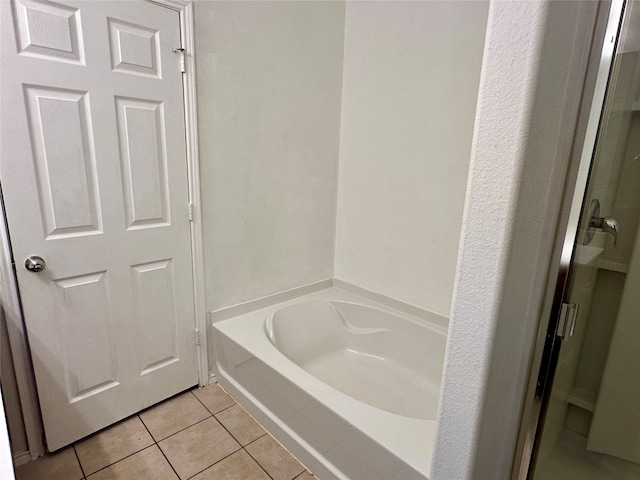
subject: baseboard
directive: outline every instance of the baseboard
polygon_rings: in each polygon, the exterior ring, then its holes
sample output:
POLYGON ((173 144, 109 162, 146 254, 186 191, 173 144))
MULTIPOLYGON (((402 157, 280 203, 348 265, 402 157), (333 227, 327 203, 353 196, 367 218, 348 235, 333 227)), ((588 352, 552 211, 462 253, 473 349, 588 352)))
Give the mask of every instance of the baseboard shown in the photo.
POLYGON ((21 465, 25 464, 31 461, 31 456, 29 451, 25 451, 25 452, 18 453, 13 456, 13 458, 14 466, 17 467, 21 465))

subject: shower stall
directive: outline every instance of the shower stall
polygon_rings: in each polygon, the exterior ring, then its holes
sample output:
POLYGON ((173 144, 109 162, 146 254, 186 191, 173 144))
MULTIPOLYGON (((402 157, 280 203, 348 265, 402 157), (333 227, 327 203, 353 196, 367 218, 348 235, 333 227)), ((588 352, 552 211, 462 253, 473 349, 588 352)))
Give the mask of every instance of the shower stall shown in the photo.
POLYGON ((554 310, 548 327, 537 388, 537 396, 540 415, 529 434, 537 433, 533 444, 533 462, 521 468, 519 478, 550 480, 585 478, 596 480, 631 480, 640 478, 640 253, 640 29, 640 1, 611 2, 600 55, 593 59, 599 66, 591 109, 582 147, 582 159, 571 207, 563 255, 566 255, 558 280, 554 310))

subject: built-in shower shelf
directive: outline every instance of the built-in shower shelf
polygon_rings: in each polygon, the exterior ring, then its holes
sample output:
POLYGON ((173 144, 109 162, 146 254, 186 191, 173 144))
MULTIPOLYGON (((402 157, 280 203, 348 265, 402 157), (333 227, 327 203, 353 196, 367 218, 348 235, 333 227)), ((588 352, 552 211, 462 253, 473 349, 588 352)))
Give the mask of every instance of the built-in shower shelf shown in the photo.
POLYGON ((591 412, 594 412, 596 400, 596 395, 578 388, 574 388, 567 398, 567 402, 591 412))
POLYGON ((575 254, 574 259, 574 263, 585 266, 597 266, 596 264, 600 258, 605 249, 598 247, 586 245, 577 245, 575 254))
POLYGON ((600 269, 618 272, 627 274, 628 269, 628 264, 624 263, 607 260, 603 259, 599 259, 595 266, 600 269))
POLYGON ((604 248, 588 245, 577 245, 574 260, 575 264, 592 267, 604 270, 626 273, 628 269, 628 265, 625 263, 604 259, 602 257, 604 253, 604 248))

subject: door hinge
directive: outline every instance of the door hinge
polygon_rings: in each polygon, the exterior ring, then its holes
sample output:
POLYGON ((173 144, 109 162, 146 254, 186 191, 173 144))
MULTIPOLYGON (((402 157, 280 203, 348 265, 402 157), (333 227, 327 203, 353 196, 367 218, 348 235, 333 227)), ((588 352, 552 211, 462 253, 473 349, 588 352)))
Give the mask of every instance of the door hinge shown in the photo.
POLYGON ((568 339, 569 337, 573 336, 575 330, 576 322, 579 310, 579 304, 571 304, 563 303, 561 309, 556 335, 564 340, 568 339))
POLYGON ((194 334, 195 344, 196 346, 200 346, 200 340, 199 329, 195 329, 194 334))
POLYGON ((183 48, 172 48, 171 52, 180 54, 180 70, 183 74, 184 73, 186 72, 185 61, 185 49, 183 48))
POLYGON ((194 205, 193 207, 193 202, 189 202, 188 205, 188 215, 189 221, 191 221, 192 222, 194 217, 193 215, 194 205))

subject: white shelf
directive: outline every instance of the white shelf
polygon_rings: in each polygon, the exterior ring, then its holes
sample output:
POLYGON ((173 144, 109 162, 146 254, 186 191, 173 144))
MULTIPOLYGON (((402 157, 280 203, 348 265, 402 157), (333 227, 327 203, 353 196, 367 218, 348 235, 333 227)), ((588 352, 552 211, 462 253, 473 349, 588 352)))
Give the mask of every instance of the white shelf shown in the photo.
POLYGON ((601 259, 599 259, 595 266, 600 269, 618 272, 627 274, 628 269, 628 264, 618 262, 601 259))
POLYGON ((577 245, 574 259, 574 263, 579 265, 588 266, 600 269, 623 273, 627 273, 628 269, 628 265, 624 263, 603 259, 604 248, 587 245, 577 245))
POLYGON ((575 254, 574 259, 574 263, 585 266, 597 266, 596 263, 604 252, 603 248, 586 245, 577 245, 575 254))
POLYGON ((591 393, 585 391, 581 389, 574 388, 567 398, 567 401, 572 404, 591 412, 594 412, 595 408, 596 398, 596 394, 591 393))

